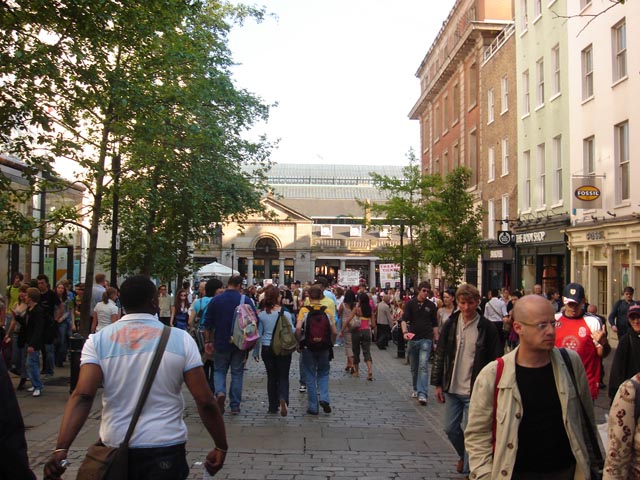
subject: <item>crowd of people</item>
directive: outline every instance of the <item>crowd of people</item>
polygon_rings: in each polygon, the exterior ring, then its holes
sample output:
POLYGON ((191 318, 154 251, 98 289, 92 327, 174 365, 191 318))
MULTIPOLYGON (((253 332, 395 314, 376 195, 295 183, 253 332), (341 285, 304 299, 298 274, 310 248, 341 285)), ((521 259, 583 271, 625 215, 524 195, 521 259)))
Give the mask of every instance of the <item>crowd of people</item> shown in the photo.
MULTIPOLYGON (((300 364, 299 391, 307 395, 307 415, 331 414, 330 365, 338 346, 343 348, 346 374, 374 382, 372 344, 384 351, 392 341, 405 342, 413 397, 419 406, 428 407, 430 386, 436 401, 445 404, 444 430, 459 457, 455 469, 466 478, 561 479, 584 478, 638 478, 640 469, 635 443, 640 436, 640 391, 640 305, 633 300, 633 288, 626 287, 623 298, 615 304, 607 322, 587 300, 583 286, 574 282, 543 294, 540 284, 527 294, 492 288, 484 298, 472 284, 439 291, 423 281, 405 295, 395 289, 341 288, 320 277, 314 284, 245 286, 241 276, 230 277, 226 288, 218 278, 201 282, 195 295, 186 283, 171 296, 166 285, 156 286, 146 277, 130 277, 117 289, 108 285, 103 274, 97 274, 91 297, 91 334, 83 349, 79 382, 69 401, 54 452, 44 471, 48 478, 60 478, 68 450, 87 416, 98 386, 104 387, 100 440, 107 446, 118 446, 132 412, 122 408, 121 398, 134 396, 142 387, 136 365, 144 365, 153 352, 164 328, 173 326, 158 375, 163 379, 152 386, 145 422, 169 421, 161 439, 145 426, 138 426, 129 443, 139 464, 137 477, 153 470, 157 455, 172 459, 169 476, 152 478, 186 478, 189 472, 185 460, 186 428, 180 414, 184 406, 180 388, 184 382, 194 397, 200 415, 216 446, 208 455, 205 466, 211 474, 222 468, 227 448, 222 417, 227 407, 230 415, 241 415, 243 377, 247 360, 265 363, 267 414, 289 415, 290 365, 296 350, 300 364), (610 353, 608 330, 617 333, 618 341, 607 391, 612 402, 606 451, 596 432, 593 402, 605 385, 602 359, 610 353), (234 340, 242 306, 257 339, 246 344, 234 340), (539 462, 549 450, 555 452, 551 461, 539 462)), ((78 330, 84 285, 61 282, 52 290, 46 275, 39 275, 31 285, 23 284, 23 274, 15 274, 7 291, 1 318, 6 318, 2 357, 12 373, 20 376, 18 391, 27 388, 35 398, 43 393, 43 377, 67 361, 67 339, 78 330)), ((243 339, 253 334, 246 330, 243 339)))

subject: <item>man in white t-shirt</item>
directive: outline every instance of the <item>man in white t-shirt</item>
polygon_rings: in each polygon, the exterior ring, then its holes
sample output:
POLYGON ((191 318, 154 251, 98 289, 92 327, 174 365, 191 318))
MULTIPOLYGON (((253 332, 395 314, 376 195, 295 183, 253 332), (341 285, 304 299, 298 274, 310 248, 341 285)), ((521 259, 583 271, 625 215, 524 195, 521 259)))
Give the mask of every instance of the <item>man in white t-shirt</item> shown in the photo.
MULTIPOLYGON (((88 416, 98 387, 103 384, 100 438, 105 445, 115 447, 123 441, 150 365, 164 327, 155 317, 157 294, 154 284, 145 276, 133 276, 124 281, 121 287, 121 302, 128 314, 94 335, 90 335, 82 351, 80 375, 77 385, 67 403, 55 450, 45 466, 45 478, 59 479, 65 470, 60 464, 88 416)), ((153 384, 129 444, 129 478, 163 480, 186 479, 189 473, 186 455, 187 428, 183 420, 184 400, 180 391, 184 381, 195 401, 202 421, 216 445, 206 457, 205 467, 212 475, 222 468, 228 448, 223 418, 205 378, 200 354, 194 341, 186 331, 173 328, 153 384)))

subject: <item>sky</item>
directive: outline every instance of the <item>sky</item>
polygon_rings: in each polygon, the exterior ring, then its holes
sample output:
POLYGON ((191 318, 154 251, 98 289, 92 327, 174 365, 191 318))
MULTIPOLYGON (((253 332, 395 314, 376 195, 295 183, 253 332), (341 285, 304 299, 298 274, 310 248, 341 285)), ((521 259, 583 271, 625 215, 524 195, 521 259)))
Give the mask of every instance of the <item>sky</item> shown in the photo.
POLYGON ((408 114, 420 95, 419 81, 414 75, 453 5, 453 0, 264 0, 254 5, 264 5, 271 15, 259 24, 252 20, 234 28, 229 37, 229 46, 236 64, 233 73, 237 86, 249 90, 268 104, 278 103, 271 109, 269 122, 259 124, 251 132, 252 137, 265 132, 270 140, 280 140, 271 157, 276 163, 306 163, 380 165, 408 163, 406 156, 410 148, 419 151, 419 122, 408 118, 408 114))

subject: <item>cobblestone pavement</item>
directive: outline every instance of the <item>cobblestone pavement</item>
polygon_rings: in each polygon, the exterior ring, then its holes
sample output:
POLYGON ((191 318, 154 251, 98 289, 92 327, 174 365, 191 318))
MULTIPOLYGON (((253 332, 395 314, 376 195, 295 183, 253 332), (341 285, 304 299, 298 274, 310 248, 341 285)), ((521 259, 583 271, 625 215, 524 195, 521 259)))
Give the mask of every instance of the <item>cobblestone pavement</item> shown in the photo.
MULTIPOLYGON (((380 352, 374 345, 372 351, 374 366, 374 381, 368 382, 365 377, 353 378, 344 371, 345 360, 341 346, 335 349, 335 358, 331 365, 330 395, 333 412, 316 416, 306 415, 306 393, 298 393, 298 362, 296 353, 292 362, 289 416, 267 414, 266 393, 266 377, 263 363, 248 362, 245 376, 241 415, 224 415, 230 449, 224 467, 215 478, 228 479, 303 479, 308 480, 341 478, 360 479, 459 479, 463 477, 454 471, 457 457, 442 430, 444 406, 436 402, 431 391, 428 406, 422 407, 411 397, 409 366, 396 357, 395 347, 380 352)), ((42 479, 43 463, 54 446, 68 392, 68 377, 54 377, 46 382, 42 397, 33 398, 25 392, 17 392, 26 426, 31 465, 38 477, 42 479)), ((200 421, 190 395, 185 388, 185 420, 189 428, 188 459, 191 469, 189 479, 203 479, 202 461, 212 446, 212 441, 200 421)), ((96 399, 91 415, 70 450, 69 459, 72 463, 65 476, 66 480, 73 478, 88 446, 97 439, 100 416, 100 399, 96 399)), ((598 402, 598 418, 601 423, 607 403, 602 394, 598 402)))

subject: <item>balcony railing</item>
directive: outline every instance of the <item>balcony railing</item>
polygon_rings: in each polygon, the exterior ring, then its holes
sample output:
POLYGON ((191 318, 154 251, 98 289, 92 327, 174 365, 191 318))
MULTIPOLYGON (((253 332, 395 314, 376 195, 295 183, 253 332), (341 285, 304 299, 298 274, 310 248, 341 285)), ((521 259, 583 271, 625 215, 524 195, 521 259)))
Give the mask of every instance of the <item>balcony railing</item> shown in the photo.
POLYGON ((399 245, 399 240, 383 239, 346 239, 324 238, 314 239, 312 243, 312 249, 321 251, 330 250, 357 251, 373 251, 378 249, 390 247, 399 245))

